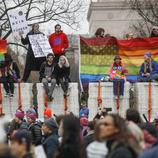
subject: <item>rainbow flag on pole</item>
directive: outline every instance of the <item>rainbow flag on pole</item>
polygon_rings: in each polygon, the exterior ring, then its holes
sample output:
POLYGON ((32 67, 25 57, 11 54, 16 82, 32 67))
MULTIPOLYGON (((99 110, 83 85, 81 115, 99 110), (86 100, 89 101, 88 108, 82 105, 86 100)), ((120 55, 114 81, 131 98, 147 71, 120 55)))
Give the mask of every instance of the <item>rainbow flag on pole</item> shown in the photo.
POLYGON ((7 41, 5 40, 0 40, 0 61, 4 60, 4 54, 7 53, 7 41))

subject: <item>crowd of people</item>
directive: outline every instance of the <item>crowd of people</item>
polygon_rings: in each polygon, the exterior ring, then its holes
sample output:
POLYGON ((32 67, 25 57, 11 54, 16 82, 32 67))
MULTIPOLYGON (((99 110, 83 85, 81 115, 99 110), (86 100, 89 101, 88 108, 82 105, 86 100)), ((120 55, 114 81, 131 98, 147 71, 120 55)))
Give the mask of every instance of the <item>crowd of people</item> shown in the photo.
POLYGON ((105 107, 99 107, 96 115, 91 121, 89 118, 89 110, 87 106, 85 101, 83 101, 80 111, 79 116, 74 116, 72 112, 64 115, 58 115, 56 116, 50 108, 46 108, 43 113, 44 118, 43 121, 37 119, 37 115, 35 110, 31 107, 25 112, 19 109, 16 111, 14 119, 10 123, 5 123, 5 127, 6 139, 0 142, 0 158, 39 158, 39 155, 46 155, 40 158, 156 158, 158 150, 157 141, 158 136, 157 119, 152 122, 144 122, 141 118, 140 113, 136 110, 131 108, 126 111, 126 115, 124 118, 117 114, 112 113, 107 111, 105 107), (42 147, 39 154, 37 148, 42 147))
MULTIPOLYGON (((76 116, 71 112, 64 115, 55 115, 50 108, 45 108, 43 114, 43 120, 38 120, 38 115, 36 109, 33 107, 29 108, 26 112, 21 109, 17 109, 13 120, 4 126, 6 137, 4 141, 0 143, 0 158, 38 158, 43 152, 44 158, 156 158, 158 151, 157 139, 158 137, 158 119, 155 119, 153 123, 143 121, 138 111, 134 109, 128 109, 124 118, 117 114, 110 113, 111 109, 103 108, 99 107, 95 116, 91 121, 89 118, 89 109, 86 101, 82 101, 79 116, 76 116), (40 147, 40 153, 36 148, 40 147)), ((53 101, 53 92, 56 85, 60 83, 66 98, 69 94, 68 90, 70 79, 70 65, 65 55, 67 49, 69 44, 67 37, 61 30, 61 27, 58 23, 55 27, 55 33, 49 36, 49 41, 52 51, 45 57, 39 58, 35 58, 29 40, 29 35, 42 34, 39 30, 39 24, 34 24, 31 31, 25 37, 20 33, 22 43, 28 45, 29 45, 26 60, 24 74, 21 81, 26 82, 32 70, 36 70, 39 71, 39 81, 43 83, 44 88, 47 95, 47 101, 53 101)), ((17 65, 9 54, 6 54, 4 62, 1 62, 0 69, 0 78, 4 86, 7 96, 13 97, 14 91, 14 82, 20 81, 20 72, 17 65)), ((110 67, 110 79, 113 83, 114 98, 119 99, 123 98, 124 92, 124 85, 128 71, 125 67, 120 56, 116 55, 113 62, 110 67)), ((141 66, 138 81, 143 81, 145 82, 158 80, 158 64, 153 60, 150 52, 144 53, 144 61, 141 66)), ((109 34, 105 35, 104 36, 105 30, 101 28, 96 31, 95 36, 98 37, 109 37, 109 34)))

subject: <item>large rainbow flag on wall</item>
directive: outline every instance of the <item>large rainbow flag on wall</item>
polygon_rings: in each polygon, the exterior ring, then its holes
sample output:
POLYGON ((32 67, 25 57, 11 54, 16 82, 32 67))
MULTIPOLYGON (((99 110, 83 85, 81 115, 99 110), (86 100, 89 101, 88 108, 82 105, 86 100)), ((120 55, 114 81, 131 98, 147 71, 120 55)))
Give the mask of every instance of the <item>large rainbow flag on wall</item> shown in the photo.
POLYGON ((7 41, 5 40, 0 40, 0 61, 4 60, 4 54, 7 53, 7 41))
POLYGON ((87 38, 81 37, 80 39, 81 55, 81 66, 80 71, 81 75, 81 79, 89 79, 89 81, 95 81, 99 79, 102 75, 109 74, 110 65, 113 63, 113 59, 116 54, 118 54, 122 57, 122 61, 125 65, 129 72, 128 76, 129 75, 131 75, 138 76, 140 67, 144 60, 144 56, 143 58, 145 52, 151 52, 154 60, 158 61, 158 38, 137 38, 129 40, 117 40, 117 39, 113 37, 103 38, 87 38))

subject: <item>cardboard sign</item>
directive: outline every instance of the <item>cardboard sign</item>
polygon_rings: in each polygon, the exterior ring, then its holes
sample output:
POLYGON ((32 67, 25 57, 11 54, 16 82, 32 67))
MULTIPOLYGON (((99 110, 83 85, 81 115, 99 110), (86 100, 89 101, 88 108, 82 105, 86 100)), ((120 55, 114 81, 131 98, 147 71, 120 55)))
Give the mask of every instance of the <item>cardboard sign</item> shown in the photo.
POLYGON ((27 33, 28 31, 28 27, 26 19, 25 14, 22 8, 17 8, 19 9, 13 9, 8 11, 8 15, 12 30, 13 34, 19 34, 19 32, 27 33))
POLYGON ((41 34, 37 34, 33 35, 29 35, 29 39, 33 52, 34 52, 34 56, 37 58, 39 57, 43 57, 47 56, 48 53, 53 53, 49 43, 48 39, 45 35, 41 34))

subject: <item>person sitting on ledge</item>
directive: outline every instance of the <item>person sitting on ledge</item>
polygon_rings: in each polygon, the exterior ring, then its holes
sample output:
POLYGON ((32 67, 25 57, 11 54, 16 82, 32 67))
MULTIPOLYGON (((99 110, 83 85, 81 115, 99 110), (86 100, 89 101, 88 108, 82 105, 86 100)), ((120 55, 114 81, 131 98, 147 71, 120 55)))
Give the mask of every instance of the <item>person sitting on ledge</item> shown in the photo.
POLYGON ((41 65, 40 72, 39 71, 40 76, 39 78, 40 82, 42 82, 44 86, 45 91, 47 95, 47 101, 52 101, 53 99, 53 97, 52 97, 54 89, 56 84, 56 80, 53 75, 54 67, 55 67, 54 64, 53 60, 54 56, 52 53, 49 53, 47 56, 47 60, 41 65), (50 87, 48 83, 51 83, 51 85, 50 87))
POLYGON ((58 64, 56 65, 53 72, 53 76, 56 78, 58 86, 60 83, 61 85, 62 90, 63 88, 64 93, 64 97, 66 97, 70 94, 68 94, 68 89, 70 80, 69 75, 70 77, 70 65, 67 58, 64 56, 60 56, 58 64))
POLYGON ((158 63, 157 65, 156 61, 153 60, 151 52, 148 52, 144 54, 144 63, 142 63, 139 73, 140 77, 138 80, 138 81, 145 82, 154 81, 158 81, 158 63))
POLYGON ((124 94, 124 85, 126 78, 125 73, 129 72, 125 69, 125 68, 122 62, 121 61, 121 57, 118 55, 116 55, 114 59, 114 63, 111 65, 110 70, 110 80, 113 81, 113 86, 114 98, 117 99, 119 98, 122 99, 124 94), (118 89, 119 87, 119 91, 118 89))

